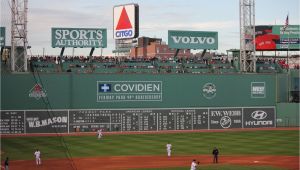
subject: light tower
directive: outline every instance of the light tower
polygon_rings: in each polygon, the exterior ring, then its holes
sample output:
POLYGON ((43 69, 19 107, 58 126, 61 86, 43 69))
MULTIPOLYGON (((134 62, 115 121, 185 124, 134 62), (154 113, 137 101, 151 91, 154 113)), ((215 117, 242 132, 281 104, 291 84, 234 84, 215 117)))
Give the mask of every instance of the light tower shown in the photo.
POLYGON ((11 16, 12 14, 11 23, 11 70, 14 72, 26 72, 27 70, 27 50, 28 46, 27 35, 27 20, 28 4, 28 0, 11 0, 11 16))
POLYGON ((245 72, 256 72, 256 66, 255 45, 255 0, 240 0, 240 71, 245 72))

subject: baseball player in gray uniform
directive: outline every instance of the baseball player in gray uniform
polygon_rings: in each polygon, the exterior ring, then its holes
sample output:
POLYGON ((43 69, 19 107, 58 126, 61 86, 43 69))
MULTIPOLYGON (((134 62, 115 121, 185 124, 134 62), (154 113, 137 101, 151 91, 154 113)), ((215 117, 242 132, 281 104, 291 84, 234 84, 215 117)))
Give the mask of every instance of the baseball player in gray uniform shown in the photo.
POLYGON ((172 146, 169 141, 166 146, 167 152, 168 157, 172 156, 171 155, 172 146))

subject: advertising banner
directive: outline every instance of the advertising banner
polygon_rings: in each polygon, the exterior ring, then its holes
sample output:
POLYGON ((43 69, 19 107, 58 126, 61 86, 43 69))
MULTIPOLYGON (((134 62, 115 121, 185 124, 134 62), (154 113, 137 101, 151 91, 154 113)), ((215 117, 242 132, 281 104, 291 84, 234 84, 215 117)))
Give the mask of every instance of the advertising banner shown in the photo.
POLYGON ((59 48, 66 47, 70 47, 89 48, 106 48, 107 46, 107 31, 106 29, 94 28, 52 28, 52 47, 61 47, 59 48))
POLYGON ((274 108, 244 108, 244 118, 243 116, 244 124, 244 128, 255 128, 272 127, 276 127, 275 110, 274 108))
POLYGON ((5 37, 6 39, 5 35, 6 37, 5 32, 5 27, 0 27, 0 47, 4 47, 5 45, 5 37))
POLYGON ((168 33, 168 44, 170 48, 181 49, 218 49, 218 32, 198 31, 189 31, 173 30, 169 30, 168 33))
POLYGON ((162 101, 162 82, 160 81, 97 81, 97 102, 112 102, 139 101, 162 101))
POLYGON ((68 131, 68 112, 66 111, 50 111, 44 110, 42 111, 26 111, 26 119, 25 117, 26 131, 28 133, 67 133, 68 131))
POLYGON ((266 96, 266 83, 264 82, 251 82, 251 98, 265 98, 266 96))
POLYGON ((138 4, 125 4, 127 5, 122 5, 114 6, 113 11, 113 35, 114 39, 125 39, 134 38, 138 37, 139 33, 139 8, 138 4))
POLYGON ((222 108, 218 109, 212 109, 209 111, 210 117, 210 129, 221 129, 238 128, 242 128, 242 109, 240 108, 222 108))
POLYGON ((284 25, 275 25, 271 26, 267 25, 262 25, 260 26, 256 26, 255 29, 256 35, 255 42, 256 46, 256 50, 262 50, 260 51, 269 50, 299 50, 300 48, 300 26, 298 25, 288 25, 285 29, 284 25))

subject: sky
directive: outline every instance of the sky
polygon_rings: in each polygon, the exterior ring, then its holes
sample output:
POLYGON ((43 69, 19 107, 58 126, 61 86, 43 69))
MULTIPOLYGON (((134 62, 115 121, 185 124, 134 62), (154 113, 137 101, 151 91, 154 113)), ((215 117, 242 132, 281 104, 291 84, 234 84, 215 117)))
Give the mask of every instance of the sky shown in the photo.
MULTIPOLYGON (((107 28, 107 48, 103 49, 103 55, 113 56, 112 50, 115 48, 113 36, 113 6, 122 4, 135 3, 139 4, 140 30, 140 36, 144 36, 160 38, 167 42, 168 30, 216 31, 218 32, 219 49, 216 51, 225 53, 229 49, 239 48, 239 0, 28 0, 28 41, 31 48, 28 54, 37 55, 42 55, 44 51, 45 55, 59 55, 60 49, 51 47, 51 27, 58 27, 85 28, 107 28)), ((289 15, 289 25, 299 25, 300 19, 300 0, 255 0, 255 19, 256 25, 284 25, 287 15, 289 15)), ((0 0, 1 9, 0 26, 6 27, 6 44, 10 46, 10 8, 11 0, 0 0)), ((75 55, 88 55, 90 49, 75 48, 74 51, 75 55)), ((65 51, 65 55, 72 55, 73 49, 68 47, 65 51)), ((96 49, 93 55, 100 55, 101 49, 96 49)))

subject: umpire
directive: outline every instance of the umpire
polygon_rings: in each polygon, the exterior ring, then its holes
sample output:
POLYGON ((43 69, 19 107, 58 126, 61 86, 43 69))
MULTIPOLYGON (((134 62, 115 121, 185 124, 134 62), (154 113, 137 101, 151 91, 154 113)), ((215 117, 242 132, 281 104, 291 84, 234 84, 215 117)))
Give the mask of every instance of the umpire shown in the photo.
POLYGON ((215 146, 212 153, 213 155, 213 163, 218 163, 218 157, 219 151, 215 146))
POLYGON ((4 168, 5 170, 9 170, 9 158, 7 156, 6 159, 4 163, 4 168))

